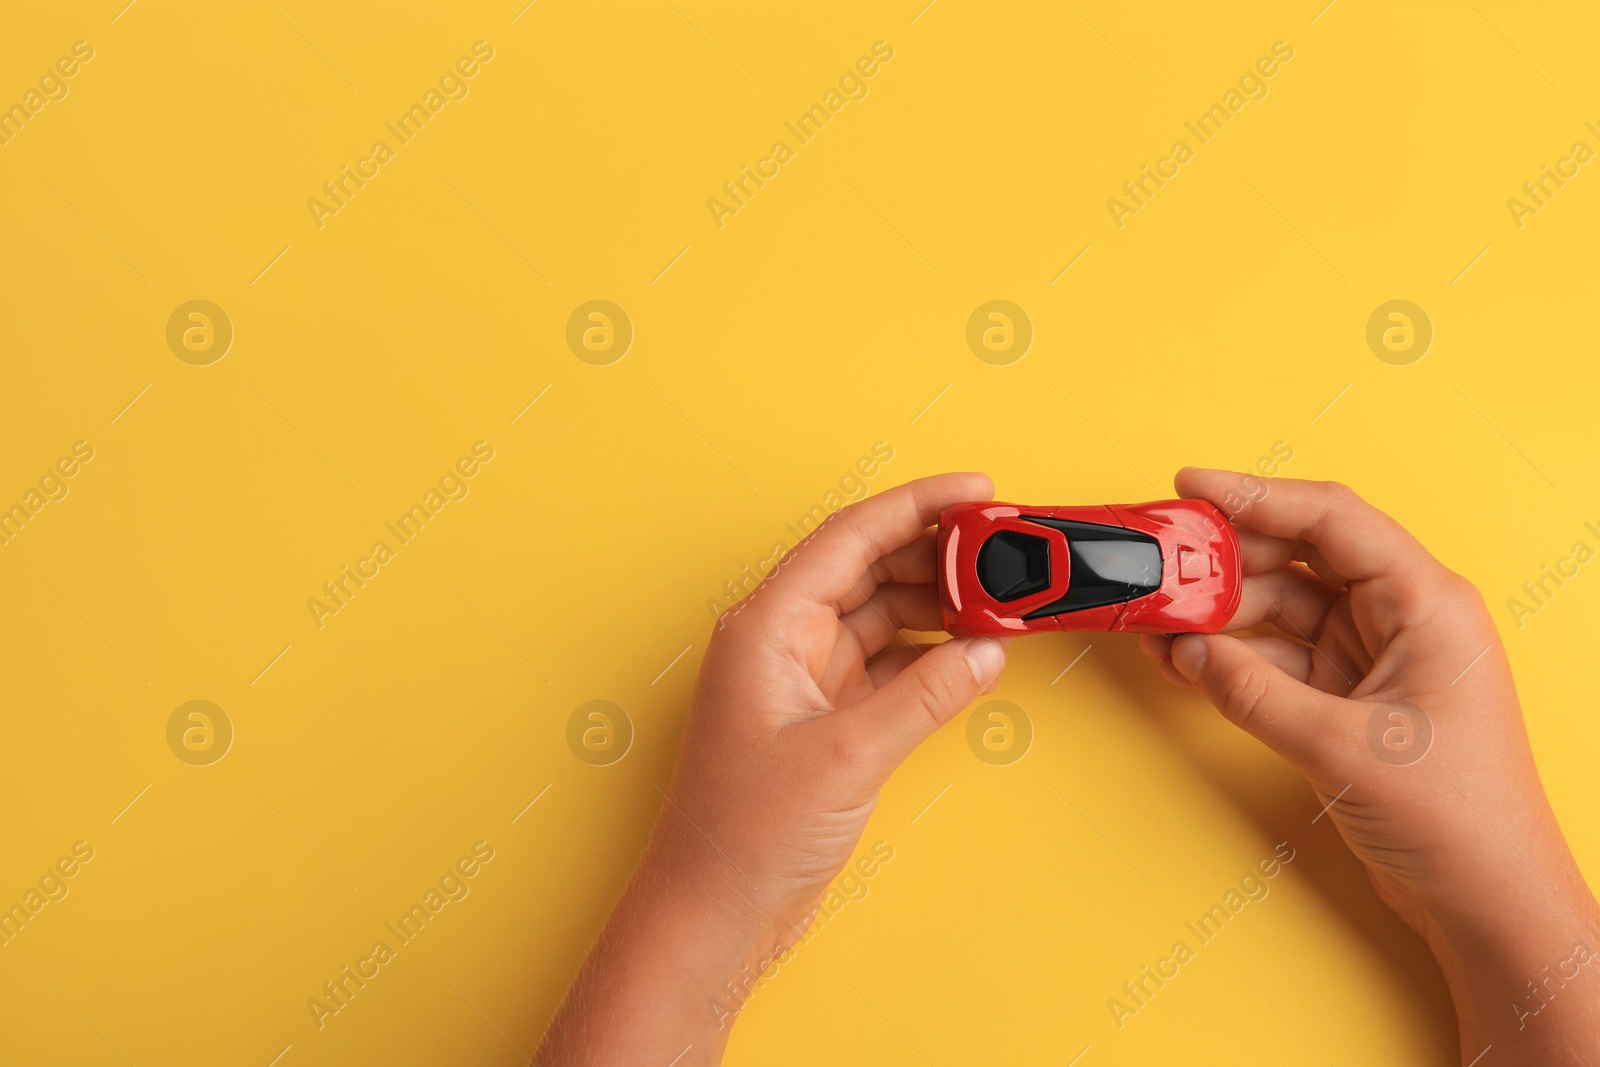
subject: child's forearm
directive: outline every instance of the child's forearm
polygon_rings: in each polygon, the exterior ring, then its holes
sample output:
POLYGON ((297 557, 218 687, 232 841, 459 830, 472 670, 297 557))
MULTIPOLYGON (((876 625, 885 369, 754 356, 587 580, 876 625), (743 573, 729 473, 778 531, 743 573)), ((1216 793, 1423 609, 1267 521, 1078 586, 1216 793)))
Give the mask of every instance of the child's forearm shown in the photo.
POLYGON ((732 1019, 713 1010, 726 1004, 725 984, 736 976, 744 955, 731 947, 715 928, 714 920, 691 902, 666 900, 630 889, 611 917, 553 1021, 534 1061, 535 1067, 573 1067, 577 1065, 646 1062, 689 1067, 720 1063, 732 1019))
POLYGON ((533 1061, 535 1067, 577 1067, 590 1064, 649 1063, 664 1067, 702 1067, 719 1063, 744 993, 767 956, 748 916, 727 902, 716 883, 706 881, 705 844, 668 807, 645 856, 562 1003, 533 1061))
MULTIPOLYGON (((1557 887, 1540 876, 1496 904, 1485 901, 1470 915, 1430 918, 1427 939, 1444 972, 1458 1017, 1462 1065, 1538 1064, 1542 1067, 1597 1067, 1600 1063, 1600 909, 1584 885, 1557 887)), ((1566 883, 1565 870, 1551 872, 1557 882, 1566 883)))

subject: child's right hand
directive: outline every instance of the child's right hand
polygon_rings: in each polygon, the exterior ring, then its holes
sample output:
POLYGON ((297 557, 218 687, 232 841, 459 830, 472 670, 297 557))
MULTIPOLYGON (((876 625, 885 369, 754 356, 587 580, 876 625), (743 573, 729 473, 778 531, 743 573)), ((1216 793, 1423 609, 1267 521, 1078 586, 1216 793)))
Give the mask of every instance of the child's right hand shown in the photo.
POLYGON ((1504 648, 1476 587, 1438 562, 1406 530, 1342 485, 1187 468, 1175 480, 1181 496, 1208 499, 1233 516, 1242 542, 1247 585, 1231 631, 1272 623, 1282 635, 1145 637, 1142 646, 1172 682, 1196 686, 1227 718, 1265 743, 1305 775, 1350 848, 1365 863, 1377 894, 1426 940, 1444 970, 1460 1019, 1463 1063, 1494 1049, 1480 1064, 1600 1064, 1600 913, 1547 802, 1532 755, 1504 648))

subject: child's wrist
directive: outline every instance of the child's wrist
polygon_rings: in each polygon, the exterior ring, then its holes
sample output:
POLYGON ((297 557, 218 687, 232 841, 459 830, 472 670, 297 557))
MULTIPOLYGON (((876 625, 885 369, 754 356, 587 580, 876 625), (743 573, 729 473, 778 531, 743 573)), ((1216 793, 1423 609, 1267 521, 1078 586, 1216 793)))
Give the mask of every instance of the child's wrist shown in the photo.
POLYGON ((1600 1013, 1600 915, 1589 892, 1568 893, 1544 883, 1544 893, 1527 893, 1510 899, 1485 899, 1473 912, 1431 913, 1425 936, 1447 980, 1460 1022, 1465 1059, 1469 1060, 1488 1044, 1521 1047, 1530 1054, 1546 1042, 1563 1043, 1573 1025, 1585 1030, 1600 1013))
POLYGON ((769 913, 756 873, 748 871, 689 822, 687 817, 670 806, 659 823, 627 893, 646 895, 662 913, 676 923, 697 928, 706 937, 723 947, 720 957, 733 960, 732 971, 747 968, 782 950, 785 930, 782 917, 769 913))
POLYGON ((730 996, 751 952, 747 938, 723 919, 725 914, 687 881, 679 879, 653 855, 638 867, 597 941, 542 1046, 536 1064, 655 1061, 703 1064, 717 1063, 743 999, 730 996), (625 1031, 610 1026, 609 1019, 633 1018, 625 1031), (649 1011, 634 1017, 641 1004, 649 1011))
POLYGON ((641 951, 668 961, 677 996, 698 1031, 723 1041, 764 969, 788 947, 774 924, 755 912, 741 896, 730 889, 717 871, 703 869, 653 848, 636 872, 617 911, 628 915, 627 927, 639 941, 641 951))

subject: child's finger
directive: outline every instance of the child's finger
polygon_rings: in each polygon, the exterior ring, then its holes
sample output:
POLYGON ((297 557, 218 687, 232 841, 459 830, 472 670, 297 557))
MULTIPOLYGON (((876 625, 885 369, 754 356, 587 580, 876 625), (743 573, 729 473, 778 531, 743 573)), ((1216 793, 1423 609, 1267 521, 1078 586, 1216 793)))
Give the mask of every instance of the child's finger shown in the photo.
POLYGON ((1224 635, 1183 635, 1173 643, 1171 662, 1178 673, 1198 687, 1227 719, 1253 735, 1304 772, 1323 764, 1341 738, 1346 702, 1295 679, 1246 641, 1224 635))
POLYGON ((918 644, 907 644, 891 648, 874 658, 867 666, 868 676, 875 688, 880 688, 917 660, 942 642, 918 644))
POLYGON ((1240 540, 1244 573, 1249 576, 1269 572, 1298 562, 1306 564, 1311 571, 1334 587, 1344 587, 1348 582, 1328 565, 1315 546, 1303 540, 1271 536, 1245 526, 1235 528, 1240 540))
POLYGON ((853 633, 867 658, 875 656, 892 642, 903 628, 930 632, 939 630, 942 622, 936 589, 930 585, 910 585, 892 582, 879 587, 865 603, 840 617, 840 623, 853 633))
POLYGON ((869 572, 876 580, 926 584, 935 581, 937 566, 937 530, 931 528, 923 531, 916 539, 883 557, 869 572))
POLYGON ((892 583, 931 585, 935 581, 937 529, 929 529, 909 543, 883 557, 871 566, 861 579, 853 583, 850 592, 834 604, 842 614, 850 612, 862 605, 882 585, 892 583))
POLYGON ((1297 559, 1297 549, 1303 544, 1296 540, 1276 537, 1245 527, 1239 527, 1236 531, 1240 541, 1244 574, 1251 575, 1268 572, 1288 565, 1297 559))
POLYGON ((1159 672, 1166 681, 1175 686, 1182 688, 1194 688, 1193 684, 1180 673, 1169 658, 1162 660, 1159 664, 1159 672))
POLYGON ((1288 638, 1271 635, 1237 637, 1240 642, 1294 680, 1303 683, 1308 681, 1315 652, 1311 646, 1288 638))
POLYGON ((857 587, 877 562, 919 539, 944 508, 960 502, 992 498, 993 484, 985 474, 966 473, 933 476, 902 485, 844 508, 786 555, 766 583, 774 599, 798 598, 833 605, 851 596, 861 597, 857 587))
POLYGON ((1354 582, 1401 574, 1409 579, 1446 577, 1449 573, 1413 536, 1394 520, 1339 483, 1280 478, 1265 481, 1252 475, 1191 467, 1180 471, 1174 483, 1182 496, 1209 500, 1232 515, 1235 523, 1274 537, 1305 541, 1316 547, 1325 561, 1343 578, 1354 582))
MULTIPOLYGON (((1269 662, 1291 677, 1302 682, 1308 681, 1315 651, 1309 646, 1283 637, 1268 636, 1244 636, 1235 638, 1253 649, 1269 662)), ((1157 661, 1159 669, 1166 680, 1180 686, 1190 687, 1191 683, 1174 666, 1171 659, 1171 651, 1175 638, 1170 636, 1142 635, 1140 641, 1141 652, 1157 661)))
POLYGON ((990 638, 961 638, 939 643, 914 660, 844 715, 829 716, 839 728, 855 735, 851 742, 872 752, 885 778, 922 742, 984 692, 992 690, 1005 663, 1004 641, 990 638))
POLYGON ((1148 657, 1158 661, 1169 658, 1173 637, 1168 635, 1142 634, 1139 638, 1139 647, 1142 653, 1148 657))
POLYGON ((1343 590, 1330 585, 1305 569, 1282 569, 1246 578, 1239 607, 1225 629, 1230 632, 1249 628, 1268 621, 1287 635, 1315 643, 1325 626, 1330 611, 1343 594, 1343 590))

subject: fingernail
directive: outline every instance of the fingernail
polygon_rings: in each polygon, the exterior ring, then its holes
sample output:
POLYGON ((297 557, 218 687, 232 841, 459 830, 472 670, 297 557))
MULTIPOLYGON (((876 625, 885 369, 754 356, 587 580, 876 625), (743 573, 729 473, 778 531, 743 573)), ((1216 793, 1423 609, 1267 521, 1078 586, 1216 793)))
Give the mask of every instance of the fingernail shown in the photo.
POLYGON ((1206 644, 1203 638, 1197 635, 1185 635, 1177 638, 1173 645, 1171 654, 1173 665, 1186 679, 1193 681, 1197 679, 1204 669, 1208 654, 1206 644))
POLYGON ((981 688, 988 686, 996 681, 1005 663, 1005 650, 997 641, 985 638, 974 638, 968 640, 963 651, 974 678, 981 688))

